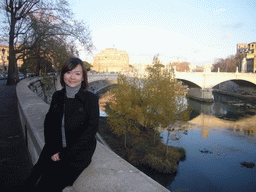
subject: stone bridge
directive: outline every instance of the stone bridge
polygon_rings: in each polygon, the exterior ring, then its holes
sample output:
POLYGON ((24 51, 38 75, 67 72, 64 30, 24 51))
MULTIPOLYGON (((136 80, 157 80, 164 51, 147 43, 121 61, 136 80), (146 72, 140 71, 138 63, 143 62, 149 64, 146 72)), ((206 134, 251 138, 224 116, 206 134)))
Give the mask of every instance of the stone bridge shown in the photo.
MULTIPOLYGON (((179 72, 175 71, 175 78, 182 81, 189 86, 188 95, 189 97, 200 101, 211 102, 213 101, 212 90, 213 87, 219 84, 227 81, 242 82, 248 82, 256 85, 256 73, 242 73, 236 72, 232 73, 226 72, 179 72)), ((117 74, 93 74, 95 75, 90 75, 88 76, 89 80, 93 81, 95 80, 106 79, 116 80, 117 74)))
MULTIPOLYGON (((187 84, 193 87, 197 87, 203 89, 210 89, 219 84, 228 81, 246 81, 256 85, 256 73, 246 73, 232 72, 234 73, 228 72, 179 72, 175 71, 175 78, 183 81, 187 84)), ((107 79, 110 80, 116 80, 117 76, 117 74, 102 73, 103 74, 90 74, 89 72, 88 78, 90 82, 94 81, 107 79)))
POLYGON ((176 78, 185 82, 189 85, 193 84, 194 85, 202 89, 210 89, 219 84, 228 81, 246 81, 252 83, 256 85, 256 73, 242 73, 234 72, 236 73, 222 72, 207 72, 209 73, 203 72, 175 72, 175 76, 176 78))
POLYGON ((227 81, 242 82, 249 82, 256 85, 256 73, 242 73, 234 72, 236 73, 222 72, 177 72, 176 70, 175 74, 175 78, 182 81, 189 86, 188 95, 191 98, 201 101, 209 102, 213 102, 212 89, 215 86, 222 83, 227 81))
POLYGON ((91 82, 97 81, 100 80, 116 80, 118 75, 119 74, 104 73, 94 74, 88 73, 88 81, 91 82))

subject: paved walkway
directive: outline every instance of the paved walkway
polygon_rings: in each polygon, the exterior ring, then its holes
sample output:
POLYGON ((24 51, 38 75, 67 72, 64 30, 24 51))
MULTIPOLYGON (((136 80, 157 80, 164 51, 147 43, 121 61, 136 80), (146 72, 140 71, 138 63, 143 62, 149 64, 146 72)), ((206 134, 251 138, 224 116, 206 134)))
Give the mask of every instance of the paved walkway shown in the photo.
POLYGON ((6 192, 15 190, 16 189, 20 189, 21 184, 24 182, 25 178, 29 175, 32 165, 29 159, 28 153, 25 141, 23 135, 23 133, 19 118, 17 103, 16 92, 16 86, 6 86, 4 80, 0 80, 0 191, 6 192))

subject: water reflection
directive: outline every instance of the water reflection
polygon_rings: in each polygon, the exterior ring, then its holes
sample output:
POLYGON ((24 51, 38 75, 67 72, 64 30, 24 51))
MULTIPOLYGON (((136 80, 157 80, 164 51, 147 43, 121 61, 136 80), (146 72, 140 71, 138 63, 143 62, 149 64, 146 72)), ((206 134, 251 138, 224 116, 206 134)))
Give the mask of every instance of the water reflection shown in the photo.
MULTIPOLYGON (((202 126, 203 132, 207 132, 207 128, 217 127, 220 128, 228 128, 232 130, 243 132, 247 135, 251 136, 255 136, 256 126, 255 124, 256 120, 256 105, 251 103, 230 97, 218 95, 214 95, 214 103, 206 103, 200 102, 193 100, 188 101, 189 105, 197 112, 192 112, 198 116, 193 116, 189 122, 194 125, 202 126)), ((205 133, 204 136, 208 136, 208 133, 205 133)))
MULTIPOLYGON (((153 178, 166 187, 171 191, 175 190, 188 191, 246 191, 254 191, 256 188, 256 184, 252 178, 256 179, 256 168, 251 169, 241 166, 241 162, 252 162, 256 163, 256 140, 255 133, 256 127, 255 123, 256 119, 255 109, 255 105, 241 100, 219 95, 214 95, 214 103, 204 103, 193 100, 187 101, 193 110, 186 132, 179 130, 180 136, 178 140, 172 140, 170 145, 185 148, 187 151, 186 161, 180 162, 177 175, 172 179, 167 177, 164 182, 160 180, 156 174, 147 173, 153 178)), ((166 141, 167 137, 167 132, 162 132, 163 140, 166 141)), ((178 134, 173 131, 173 135, 178 134)))

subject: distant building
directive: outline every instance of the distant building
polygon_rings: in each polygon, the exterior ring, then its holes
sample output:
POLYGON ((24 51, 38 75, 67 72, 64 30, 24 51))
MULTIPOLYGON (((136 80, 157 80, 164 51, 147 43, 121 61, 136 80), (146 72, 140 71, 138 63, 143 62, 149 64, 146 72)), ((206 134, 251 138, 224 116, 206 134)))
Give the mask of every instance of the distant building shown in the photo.
MULTIPOLYGON (((9 46, 4 45, 0 45, 0 56, 1 54, 0 63, 0 72, 1 74, 6 73, 8 72, 9 58, 9 46)), ((22 60, 18 60, 17 63, 18 68, 20 68, 23 63, 22 60)))
POLYGON ((247 66, 247 72, 256 72, 256 42, 251 42, 253 43, 247 44, 249 45, 249 49, 246 56, 247 66))
POLYGON ((0 44, 0 49, 1 53, 0 54, 1 54, 0 65, 0 73, 6 73, 8 70, 8 62, 9 50, 9 46, 1 45, 0 44))
POLYGON ((129 70, 129 56, 127 52, 125 51, 118 51, 117 49, 113 48, 107 48, 99 53, 98 55, 97 53, 93 59, 93 66, 91 69, 98 72, 118 72, 125 71, 129 70))
POLYGON ((247 43, 238 43, 237 46, 237 53, 242 53, 247 50, 248 50, 249 47, 247 43))
POLYGON ((241 64, 240 69, 241 72, 256 72, 256 42, 253 42, 249 44, 243 43, 238 43, 237 46, 237 53, 242 53, 244 56, 244 58, 241 64))

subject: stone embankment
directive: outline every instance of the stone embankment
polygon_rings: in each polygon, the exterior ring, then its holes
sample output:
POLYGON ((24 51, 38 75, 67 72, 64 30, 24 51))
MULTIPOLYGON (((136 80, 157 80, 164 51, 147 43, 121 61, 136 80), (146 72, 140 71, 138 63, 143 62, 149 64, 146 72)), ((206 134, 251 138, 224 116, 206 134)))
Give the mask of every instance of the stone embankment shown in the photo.
POLYGON ((214 93, 220 94, 228 96, 230 96, 244 100, 248 100, 246 101, 256 103, 256 96, 254 92, 254 94, 250 94, 247 92, 234 92, 222 90, 214 89, 213 92, 214 93))
POLYGON ((253 86, 254 85, 244 83, 239 85, 236 83, 232 81, 227 81, 229 82, 224 82, 218 85, 213 89, 213 93, 221 94, 223 95, 230 96, 251 102, 256 102, 256 89, 255 85, 253 86))
MULTIPOLYGON (((108 192, 108 191, 115 192, 154 192, 168 192, 169 190, 159 184, 127 162, 114 153, 113 151, 98 141, 96 150, 91 163, 88 168, 85 169, 75 182, 73 186, 68 187, 63 190, 67 192, 72 191, 83 192, 87 191, 108 192)), ((43 125, 45 115, 49 108, 49 104, 48 104, 37 96, 29 87, 32 84, 39 80, 35 78, 33 79, 25 79, 18 84, 16 89, 17 93, 19 113, 24 135, 27 142, 30 155, 33 164, 35 164, 39 156, 44 144, 43 125)), ((99 86, 94 87, 94 93, 101 87, 99 86)), ((56 88, 60 90, 60 85, 56 83, 56 88)), ((38 85, 37 92, 40 90, 40 85, 38 85)))

